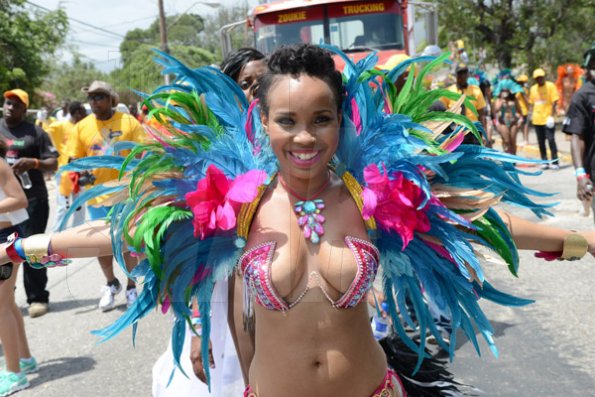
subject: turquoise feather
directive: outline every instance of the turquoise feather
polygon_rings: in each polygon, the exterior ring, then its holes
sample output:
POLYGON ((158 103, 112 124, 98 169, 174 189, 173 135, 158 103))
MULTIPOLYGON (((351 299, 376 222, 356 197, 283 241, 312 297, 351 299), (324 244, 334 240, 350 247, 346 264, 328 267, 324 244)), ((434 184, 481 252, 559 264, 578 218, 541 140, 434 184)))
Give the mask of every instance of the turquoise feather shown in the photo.
MULTIPOLYGON (((428 62, 427 58, 408 61, 385 75, 375 69, 377 58, 373 53, 356 64, 340 51, 333 49, 346 63, 343 78, 345 85, 344 115, 339 145, 333 161, 338 173, 349 171, 361 185, 365 185, 363 169, 372 163, 386 168, 390 175, 398 172, 423 191, 424 199, 418 210, 425 211, 431 226, 430 232, 417 235, 405 249, 398 233, 379 229, 374 233, 384 271, 383 284, 395 330, 410 348, 419 353, 418 368, 424 358, 425 338, 418 344, 408 338, 405 327, 417 327, 423 336, 428 330, 453 357, 456 332, 451 335, 451 345, 446 344, 435 324, 427 304, 429 300, 451 315, 453 329, 461 328, 480 354, 475 328, 479 331, 493 353, 497 355, 492 329, 479 304, 480 297, 502 304, 517 306, 530 302, 498 291, 486 280, 472 244, 483 245, 501 254, 516 272, 518 256, 510 234, 494 212, 489 210, 475 225, 456 209, 444 207, 432 192, 437 184, 453 188, 483 189, 509 203, 526 207, 538 215, 547 214, 549 206, 535 203, 528 195, 545 196, 520 184, 519 171, 511 164, 521 162, 519 158, 478 146, 462 145, 450 152, 440 147, 446 136, 436 136, 420 123, 428 121, 451 121, 460 126, 457 130, 480 134, 478 128, 463 116, 442 112, 428 112, 429 105, 442 96, 458 98, 456 93, 426 91, 420 80, 433 68, 445 61, 443 56, 422 66, 419 77, 411 74, 400 95, 389 79, 417 62, 428 62), (384 109, 393 107, 406 114, 387 114, 384 109), (411 302, 415 319, 409 314, 406 302, 411 302)), ((196 189, 198 181, 203 178, 209 165, 216 165, 229 179, 254 169, 265 170, 270 176, 277 170, 277 163, 261 124, 257 105, 248 118, 248 105, 240 89, 231 79, 212 68, 190 69, 169 55, 157 52, 157 59, 174 78, 172 84, 161 87, 144 99, 156 116, 170 117, 169 135, 159 137, 163 144, 153 142, 135 146, 128 159, 117 157, 83 159, 69 166, 72 170, 95 168, 100 165, 120 168, 131 177, 130 200, 114 207, 111 217, 115 256, 122 265, 122 253, 130 246, 148 256, 131 275, 145 278, 145 285, 136 305, 113 325, 97 332, 104 339, 109 339, 129 325, 134 325, 159 304, 170 302, 175 319, 172 331, 172 343, 177 366, 192 297, 198 299, 203 323, 202 362, 208 362, 210 297, 216 281, 224 279, 233 271, 242 250, 236 246, 237 234, 234 230, 201 240, 194 238, 191 213, 184 200, 185 194, 196 189), (204 98, 206 113, 191 104, 192 98, 204 98), (247 122, 253 133, 253 141, 249 140, 245 128, 247 122), (173 98, 181 98, 180 106, 172 105, 173 98), (128 230, 132 221, 136 229, 128 230)), ((111 191, 99 186, 86 193, 85 199, 111 191)))

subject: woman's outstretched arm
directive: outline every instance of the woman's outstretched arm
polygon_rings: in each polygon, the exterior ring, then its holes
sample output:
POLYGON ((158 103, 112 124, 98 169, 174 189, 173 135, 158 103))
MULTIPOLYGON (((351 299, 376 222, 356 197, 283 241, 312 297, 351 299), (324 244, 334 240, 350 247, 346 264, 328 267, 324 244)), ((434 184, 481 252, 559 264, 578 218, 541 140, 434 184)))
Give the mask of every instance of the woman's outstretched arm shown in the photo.
POLYGON ((595 231, 585 232, 575 232, 568 230, 531 222, 502 211, 498 211, 500 216, 506 224, 518 249, 551 252, 558 252, 563 251, 564 245, 564 241, 568 235, 578 233, 586 238, 588 245, 588 252, 595 254, 595 231))
POLYGON ((77 227, 58 233, 51 235, 51 244, 52 252, 64 253, 67 258, 74 258, 97 257, 111 255, 113 254, 110 232, 110 225, 101 219, 97 221, 91 221, 77 227))
MULTIPOLYGON (((66 258, 74 258, 97 257, 110 255, 113 253, 110 235, 110 225, 100 220, 98 221, 92 221, 71 229, 58 233, 52 234, 50 237, 51 252, 60 254, 66 258)), ((11 262, 6 253, 6 243, 0 246, 0 264, 11 262)))

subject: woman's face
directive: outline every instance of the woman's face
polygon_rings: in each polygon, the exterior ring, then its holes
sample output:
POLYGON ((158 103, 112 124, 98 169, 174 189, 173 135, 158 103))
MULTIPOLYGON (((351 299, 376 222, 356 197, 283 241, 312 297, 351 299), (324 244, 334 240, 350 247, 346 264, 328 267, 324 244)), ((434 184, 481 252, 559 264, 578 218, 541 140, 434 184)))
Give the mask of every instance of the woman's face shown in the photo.
POLYGON ((263 59, 259 60, 254 60, 249 62, 244 66, 239 75, 237 82, 241 88, 249 102, 251 102, 254 96, 253 88, 259 77, 263 75, 266 72, 267 66, 263 59))
POLYGON ((327 83, 317 78, 302 74, 296 77, 288 75, 277 77, 276 81, 272 84, 267 96, 269 110, 267 114, 262 114, 262 121, 265 131, 269 136, 272 149, 278 159, 281 173, 287 178, 297 178, 314 182, 317 178, 328 178, 327 165, 336 151, 339 139, 339 130, 341 119, 333 93, 327 83))

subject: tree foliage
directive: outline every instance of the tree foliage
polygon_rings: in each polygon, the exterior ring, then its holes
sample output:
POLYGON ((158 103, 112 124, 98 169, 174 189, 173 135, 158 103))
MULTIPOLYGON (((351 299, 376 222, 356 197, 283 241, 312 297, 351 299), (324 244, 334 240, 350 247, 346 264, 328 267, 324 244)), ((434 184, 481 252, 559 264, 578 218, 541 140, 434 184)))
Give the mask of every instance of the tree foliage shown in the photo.
MULTIPOLYGON (((153 48, 160 48, 160 39, 159 20, 157 19, 146 29, 135 29, 128 32, 120 46, 122 67, 111 73, 110 79, 123 101, 130 102, 135 100, 135 95, 131 92, 131 88, 143 92, 150 92, 164 82, 163 77, 160 73, 162 68, 152 61, 154 55, 153 48)), ((203 47, 201 33, 204 27, 204 22, 201 16, 193 14, 167 16, 166 20, 170 53, 190 67, 194 68, 213 63, 215 59, 214 55, 203 47)))
MULTIPOLYGON (((132 101, 131 89, 143 92, 150 92, 163 83, 163 76, 161 76, 161 67, 152 60, 155 55, 153 51, 156 45, 142 44, 135 49, 128 57, 127 62, 123 67, 112 72, 110 78, 115 88, 120 94, 123 101, 128 102, 132 101)), ((170 53, 175 57, 191 68, 195 68, 213 63, 215 59, 213 54, 206 50, 194 46, 176 45, 170 46, 170 53)))
POLYGON ((593 26, 595 19, 595 8, 593 0, 436 0, 438 7, 441 45, 445 46, 448 41, 462 39, 473 45, 475 51, 481 46, 487 50, 488 60, 497 61, 500 67, 512 67, 516 64, 527 64, 530 70, 537 65, 548 64, 554 66, 560 63, 570 61, 576 62, 581 60, 583 51, 595 37, 593 26))
POLYGON ((42 91, 50 92, 54 94, 58 103, 66 99, 73 100, 86 100, 86 94, 81 91, 82 88, 87 86, 94 80, 106 80, 108 76, 95 68, 94 63, 82 61, 80 54, 75 53, 71 63, 61 62, 54 62, 51 66, 51 71, 44 81, 41 87, 42 91))
MULTIPOLYGON (((203 18, 199 15, 193 14, 172 15, 166 18, 167 32, 169 46, 187 46, 202 47, 202 42, 200 35, 204 28, 204 23, 203 18)), ((127 32, 124 40, 120 46, 120 53, 125 67, 131 59, 132 55, 140 45, 146 44, 158 47, 160 46, 160 37, 159 20, 157 19, 146 29, 137 28, 127 32)))
POLYGON ((44 77, 49 73, 50 69, 45 59, 53 54, 63 42, 68 29, 68 20, 66 14, 61 10, 49 12, 43 12, 36 9, 28 9, 23 0, 0 0, 0 91, 18 87, 32 93, 41 83, 44 77))

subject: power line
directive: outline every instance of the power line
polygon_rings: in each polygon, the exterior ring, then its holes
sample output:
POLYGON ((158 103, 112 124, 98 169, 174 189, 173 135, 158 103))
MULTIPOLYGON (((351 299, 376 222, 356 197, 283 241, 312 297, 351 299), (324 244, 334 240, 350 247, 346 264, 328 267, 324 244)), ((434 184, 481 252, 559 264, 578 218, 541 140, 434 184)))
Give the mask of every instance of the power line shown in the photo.
POLYGON ((119 47, 112 45, 98 43, 95 43, 83 41, 76 39, 70 39, 70 41, 74 43, 88 45, 102 47, 112 48, 116 49, 119 47))
POLYGON ((113 40, 120 39, 102 32, 96 31, 92 29, 82 29, 77 26, 70 26, 70 31, 73 33, 81 34, 90 33, 101 37, 102 38, 113 40))
MULTIPOLYGON (((124 36, 102 28, 88 23, 68 16, 67 17, 69 20, 102 32, 115 36, 119 38, 125 38, 124 36)), ((51 12, 53 11, 47 8, 31 2, 32 1, 25 0, 26 3, 38 8, 47 12, 51 12)))
POLYGON ((103 26, 103 28, 107 28, 121 25, 130 23, 142 21, 152 19, 157 21, 158 15, 154 15, 152 16, 141 18, 135 19, 133 20, 123 21, 119 23, 112 24, 103 26))

